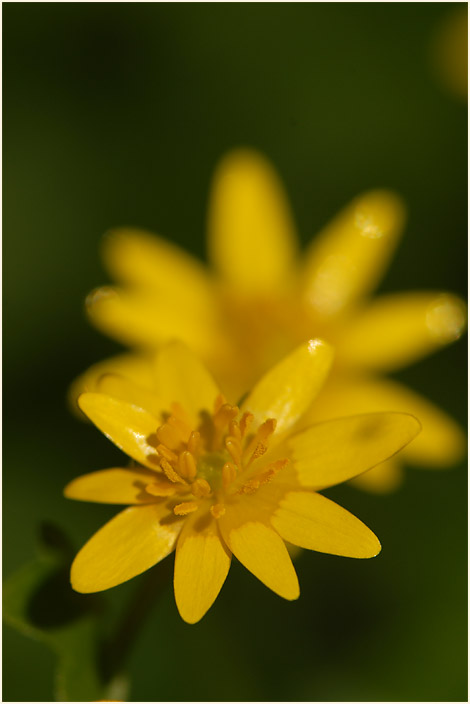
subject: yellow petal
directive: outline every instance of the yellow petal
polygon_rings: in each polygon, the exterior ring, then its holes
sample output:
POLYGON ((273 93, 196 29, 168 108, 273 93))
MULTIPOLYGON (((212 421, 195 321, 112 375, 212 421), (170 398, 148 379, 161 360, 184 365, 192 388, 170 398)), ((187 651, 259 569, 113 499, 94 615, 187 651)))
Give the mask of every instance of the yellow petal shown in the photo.
POLYGON ((376 494, 384 494, 395 491, 402 485, 404 478, 404 471, 399 460, 395 457, 388 460, 356 477, 351 480, 351 484, 360 489, 376 494))
POLYGON ((208 321, 195 315, 188 307, 179 305, 174 300, 152 294, 133 291, 129 292, 111 287, 102 287, 92 292, 86 300, 87 312, 92 323, 102 331, 125 344, 136 345, 144 349, 153 349, 169 339, 176 337, 196 346, 205 346, 207 335, 208 321))
POLYGON ((150 568, 172 552, 177 537, 181 528, 181 522, 170 512, 166 501, 143 506, 135 506, 127 508, 102 527, 84 546, 77 555, 72 565, 71 572, 72 587, 78 592, 87 593, 105 590, 126 581, 150 568))
POLYGON ((226 509, 226 513, 219 519, 219 524, 224 540, 237 558, 250 572, 269 588, 282 597, 289 600, 297 599, 299 595, 299 588, 297 576, 286 546, 278 534, 268 525, 264 511, 257 515, 256 507, 256 501, 250 502, 250 497, 245 497, 226 509))
POLYGON ((214 602, 225 580, 229 570, 232 555, 220 537, 216 522, 209 513, 198 513, 188 516, 178 542, 175 560, 174 585, 176 603, 181 617, 188 623, 195 623, 201 619, 214 602))
POLYGON ((277 422, 276 431, 283 432, 293 425, 309 407, 322 386, 329 371, 333 357, 333 352, 331 346, 321 340, 310 340, 300 346, 264 375, 257 384, 242 405, 242 410, 247 410, 254 414, 256 421, 260 423, 270 418, 275 418, 277 422))
POLYGON ((154 381, 154 374, 152 361, 144 355, 132 354, 122 354, 101 361, 91 366, 73 381, 69 389, 68 396, 68 401, 72 410, 77 413, 83 420, 84 416, 78 406, 77 400, 80 395, 85 392, 93 392, 97 391, 97 384, 99 380, 104 374, 111 373, 119 374, 129 379, 135 383, 145 388, 152 388, 154 381))
POLYGON ((156 236, 142 230, 121 228, 108 233, 103 241, 103 252, 105 263, 113 278, 134 288, 151 291, 161 296, 167 301, 179 302, 192 311, 203 311, 212 305, 211 285, 209 277, 203 264, 182 249, 156 236))
POLYGON ((372 290, 379 282, 395 247, 403 226, 404 218, 404 207, 398 196, 386 190, 378 190, 364 193, 351 202, 315 239, 306 254, 306 262, 304 272, 305 299, 312 307, 316 313, 327 317, 336 315, 372 290))
MULTIPOLYGON (((144 408, 157 418, 162 420, 161 415, 167 409, 155 393, 125 377, 118 374, 105 374, 100 377, 96 383, 96 390, 98 393, 113 397, 139 407, 144 408)), ((155 383, 155 379, 152 379, 152 387, 155 383)))
POLYGON ((338 361, 349 366, 392 370, 406 365, 459 338, 465 328, 466 310, 464 303, 454 295, 419 292, 386 295, 374 301, 361 313, 352 318, 338 339, 338 361))
POLYGON ((64 495, 68 498, 85 501, 115 504, 134 504, 155 502, 155 497, 151 496, 145 492, 145 486, 155 480, 155 475, 152 471, 133 469, 112 468, 83 475, 71 481, 64 490, 64 495))
POLYGON ((302 485, 318 489, 334 485, 352 478, 386 460, 408 444, 420 432, 420 425, 417 419, 410 415, 399 413, 372 413, 327 421, 313 426, 289 438, 288 442, 291 448, 292 456, 299 480, 302 485))
POLYGON ((330 500, 319 494, 311 492, 290 492, 281 500, 280 505, 272 517, 271 522, 274 527, 284 539, 300 547, 330 554, 359 558, 369 558, 377 555, 381 548, 379 541, 369 528, 353 515, 330 500))
POLYGON ((159 396, 169 409, 171 403, 178 402, 190 415, 195 424, 201 420, 201 411, 208 411, 212 412, 215 400, 220 392, 214 380, 204 365, 184 344, 175 341, 164 346, 158 354, 156 364, 156 386, 159 396))
POLYGON ((466 449, 465 435, 457 423, 449 416, 428 400, 395 381, 342 375, 336 377, 323 388, 316 402, 308 412, 304 420, 310 424, 340 416, 381 411, 396 411, 409 413, 419 419, 422 426, 422 431, 413 442, 397 458, 431 468, 450 466, 462 458, 466 449))
POLYGON ((247 149, 240 149, 228 154, 217 170, 214 179, 209 212, 209 255, 219 273, 228 283, 242 292, 272 292, 284 288, 293 272, 294 257, 296 252, 296 236, 293 221, 283 188, 275 171, 269 162, 259 154, 247 149))
POLYGON ((152 469, 159 469, 155 447, 151 442, 155 443, 155 433, 161 421, 147 411, 141 408, 112 397, 96 393, 84 393, 79 398, 79 405, 81 409, 88 417, 108 438, 128 455, 140 463, 152 469))

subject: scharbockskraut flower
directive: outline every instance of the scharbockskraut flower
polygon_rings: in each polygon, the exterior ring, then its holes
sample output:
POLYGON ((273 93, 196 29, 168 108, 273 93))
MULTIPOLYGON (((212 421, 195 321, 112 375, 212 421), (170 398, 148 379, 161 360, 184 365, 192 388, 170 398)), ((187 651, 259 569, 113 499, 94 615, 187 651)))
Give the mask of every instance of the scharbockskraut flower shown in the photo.
POLYGON ((115 374, 100 378, 100 393, 84 393, 78 401, 82 410, 106 436, 139 464, 130 468, 110 468, 77 478, 66 487, 65 495, 73 499, 130 505, 97 532, 79 552, 72 566, 71 579, 74 590, 86 593, 111 588, 147 570, 176 549, 174 577, 175 600, 182 618, 191 624, 200 620, 215 600, 228 573, 232 554, 266 586, 289 601, 299 596, 298 578, 283 540, 308 549, 357 558, 369 558, 381 551, 378 539, 360 520, 316 491, 358 475, 397 452, 419 433, 419 422, 411 415, 396 413, 368 414, 324 422, 293 434, 291 430, 318 391, 331 365, 331 347, 319 340, 310 340, 297 348, 262 377, 239 408, 226 402, 209 373, 184 345, 173 342, 159 351, 154 370, 158 397, 115 374))
MULTIPOLYGON (((392 410, 412 413, 422 421, 423 434, 401 455, 411 463, 429 467, 449 466, 459 459, 465 447, 462 432, 456 423, 429 401, 395 381, 378 377, 379 372, 396 370, 458 338, 465 326, 465 306, 457 296, 435 292, 415 292, 383 295, 370 302, 370 293, 379 281, 398 240, 404 222, 404 208, 398 196, 386 190, 368 192, 357 198, 331 222, 299 257, 294 226, 284 191, 272 166, 256 152, 241 149, 226 156, 216 173, 209 212, 209 255, 215 269, 214 277, 196 260, 173 245, 144 232, 123 229, 112 232, 105 240, 104 259, 109 271, 125 288, 99 288, 88 299, 89 316, 96 326, 124 343, 140 349, 140 353, 120 356, 95 365, 77 381, 71 393, 75 398, 81 390, 93 391, 97 379, 106 371, 123 373, 145 387, 152 388, 152 373, 145 354, 174 337, 182 339, 200 354, 233 403, 237 401, 268 368, 306 338, 323 337, 335 346, 335 366, 320 398, 304 421, 308 423, 348 414, 392 410)), ((395 458, 357 479, 363 487, 389 490, 399 483, 402 471, 395 458)))

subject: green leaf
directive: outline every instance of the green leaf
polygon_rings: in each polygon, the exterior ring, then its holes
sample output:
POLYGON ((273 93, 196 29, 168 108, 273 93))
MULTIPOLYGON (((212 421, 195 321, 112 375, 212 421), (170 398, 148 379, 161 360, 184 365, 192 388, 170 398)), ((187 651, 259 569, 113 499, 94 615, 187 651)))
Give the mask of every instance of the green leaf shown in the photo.
POLYGON ((3 602, 4 618, 7 623, 27 636, 43 642, 57 654, 58 659, 56 675, 56 700, 61 701, 91 701, 103 698, 104 687, 100 679, 98 668, 98 629, 97 618, 100 612, 100 599, 93 595, 87 596, 78 594, 72 590, 69 581, 69 571, 72 549, 68 541, 60 530, 51 526, 43 526, 41 537, 42 541, 40 553, 35 560, 21 568, 5 581, 3 592, 3 602))

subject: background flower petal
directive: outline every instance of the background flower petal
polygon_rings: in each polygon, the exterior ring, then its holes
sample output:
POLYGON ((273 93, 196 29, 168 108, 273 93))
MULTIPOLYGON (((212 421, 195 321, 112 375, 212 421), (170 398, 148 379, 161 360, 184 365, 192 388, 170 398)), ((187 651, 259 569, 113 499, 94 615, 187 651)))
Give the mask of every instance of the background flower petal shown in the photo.
POLYGON ((363 490, 377 494, 385 494, 394 491, 400 487, 403 482, 405 474, 400 459, 400 454, 361 474, 351 480, 351 484, 363 490))
POLYGON ((364 193, 352 201, 314 240, 307 251, 304 269, 304 297, 317 314, 328 317, 336 315, 374 289, 380 280, 394 250, 404 222, 404 207, 400 198, 392 192, 384 190, 375 190, 364 193))
POLYGON ((71 481, 64 489, 64 495, 68 498, 85 501, 115 504, 135 504, 155 502, 155 497, 145 492, 145 486, 155 480, 155 474, 149 470, 139 469, 112 468, 101 470, 80 476, 71 481))
POLYGON ((174 584, 176 603, 181 616, 187 623, 195 623, 201 619, 214 602, 227 576, 230 566, 231 554, 219 534, 217 523, 208 512, 204 514, 197 513, 186 518, 185 524, 178 541, 175 561, 174 584))
POLYGON ((106 524, 85 544, 76 557, 72 565, 71 574, 72 587, 77 591, 87 593, 105 590, 126 581, 150 568, 169 554, 174 548, 176 538, 181 528, 181 522, 170 511, 165 501, 144 506, 133 506, 124 510, 106 524))
POLYGON ((152 469, 159 469, 155 447, 151 442, 161 421, 144 409, 116 398, 97 393, 85 393, 79 397, 78 402, 81 409, 94 424, 115 444, 128 455, 140 463, 152 469))
MULTIPOLYGON (((400 453, 399 458, 430 468, 434 468, 450 466, 460 460, 465 451, 466 445, 464 432, 452 418, 430 401, 396 381, 388 379, 378 379, 362 376, 355 376, 343 374, 328 382, 319 394, 317 400, 302 421, 306 425, 345 415, 383 411, 396 411, 409 413, 419 419, 423 431, 400 453)), ((360 480, 367 481, 365 474, 360 480)))
POLYGON ((466 316, 466 307, 462 300, 455 295, 423 292, 410 292, 383 296, 370 303, 365 310, 350 319, 337 339, 338 349, 338 362, 348 366, 381 370, 393 370, 409 364, 443 346, 458 339, 465 328, 466 316))
POLYGON ((208 370, 195 354, 183 344, 175 341, 163 346, 156 359, 155 385, 159 396, 169 409, 171 403, 177 402, 191 415, 195 425, 201 421, 200 413, 204 410, 212 412, 216 398, 220 392, 218 387, 208 370))
POLYGON ((300 547, 336 555, 359 558, 369 558, 377 555, 381 548, 379 541, 369 528, 353 515, 325 497, 317 493, 305 492, 290 492, 282 499, 279 506, 271 519, 271 523, 283 539, 300 547))
POLYGON ((410 415, 401 413, 372 413, 322 422, 304 430, 288 439, 288 443, 291 448, 292 458, 301 484, 317 489, 334 485, 352 478, 389 458, 410 442, 420 432, 420 425, 417 419, 410 415))
POLYGON ((260 293, 276 291, 285 287, 293 272, 294 257, 296 252, 296 236, 292 217, 283 187, 275 170, 263 156, 253 150, 241 149, 232 152, 222 160, 215 174, 212 190, 209 215, 209 255, 221 277, 229 284, 236 287, 240 292, 253 292, 260 293))
POLYGON ((275 418, 277 422, 276 431, 283 432, 293 425, 306 411, 319 391, 325 380, 331 366, 333 358, 333 351, 330 345, 321 340, 311 340, 301 345, 267 372, 256 385, 242 405, 242 409, 253 413, 259 424, 269 418, 275 418))

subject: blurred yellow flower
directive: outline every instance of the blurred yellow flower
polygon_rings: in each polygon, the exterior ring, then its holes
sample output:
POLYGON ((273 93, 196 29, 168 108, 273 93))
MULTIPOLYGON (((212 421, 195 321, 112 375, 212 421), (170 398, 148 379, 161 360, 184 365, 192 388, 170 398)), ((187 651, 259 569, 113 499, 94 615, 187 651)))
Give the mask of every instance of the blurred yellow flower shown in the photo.
POLYGON ((227 576, 232 554, 266 586, 289 601, 300 596, 297 576, 284 541, 305 548, 343 556, 369 558, 381 551, 378 539, 361 521, 316 491, 358 475, 398 451, 418 434, 420 425, 413 416, 397 413, 368 414, 324 422, 293 434, 292 428, 310 405, 329 371, 333 354, 328 344, 312 339, 298 347, 263 376, 239 408, 226 403, 210 374, 181 342, 164 346, 153 364, 158 397, 116 374, 102 376, 97 392, 80 395, 79 404, 84 413, 112 441, 139 464, 129 468, 111 468, 79 477, 66 486, 65 496, 81 500, 130 505, 99 530, 83 547, 72 564, 71 579, 74 590, 86 593, 111 588, 147 570, 176 549, 174 584, 176 604, 183 619, 191 624, 200 620, 215 600, 227 576))
MULTIPOLYGON (((100 376, 108 371, 122 373, 146 388, 153 384, 148 355, 167 339, 181 338, 201 355, 233 403, 237 401, 270 366, 305 339, 320 336, 335 346, 335 365, 329 381, 304 422, 308 423, 346 414, 379 411, 406 411, 420 418, 424 433, 402 456, 411 462, 430 467, 453 465, 464 449, 463 434, 455 422, 431 403, 396 382, 378 377, 379 372, 396 370, 459 338, 465 325, 465 305, 454 295, 437 292, 415 292, 383 295, 370 302, 370 294, 380 280, 398 240, 404 221, 404 208, 396 194, 383 190, 367 192, 355 199, 318 236, 304 252, 299 253, 293 221, 281 183, 269 162, 253 150, 236 150, 222 161, 215 175, 209 210, 209 257, 215 270, 213 275, 200 262, 170 243, 141 231, 121 229, 110 233, 104 241, 104 260, 112 276, 122 283, 123 288, 100 288, 90 295, 87 304, 90 320, 104 332, 139 350, 139 354, 124 355, 96 364, 74 383, 71 393, 75 399, 82 390, 93 391, 100 376)), ((396 459, 359 478, 362 486, 379 491, 391 490, 400 482, 402 469, 396 459)))

